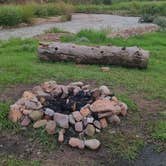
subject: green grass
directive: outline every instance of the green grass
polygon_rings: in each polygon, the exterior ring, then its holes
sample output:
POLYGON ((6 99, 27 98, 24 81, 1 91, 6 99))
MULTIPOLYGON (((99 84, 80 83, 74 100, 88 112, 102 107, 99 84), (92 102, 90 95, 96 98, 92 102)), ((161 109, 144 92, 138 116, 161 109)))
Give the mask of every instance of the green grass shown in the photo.
POLYGON ((130 132, 130 133, 125 132, 127 133, 118 132, 114 134, 110 133, 108 129, 106 131, 99 136, 99 137, 102 141, 103 144, 111 154, 113 154, 119 158, 127 159, 128 160, 132 160, 136 158, 140 149, 143 147, 144 143, 143 139, 139 137, 136 137, 136 134, 130 132))
POLYGON ((166 141, 166 121, 162 120, 158 120, 160 121, 155 122, 153 126, 152 133, 152 137, 157 140, 164 141, 166 141))
MULTIPOLYGON (((14 39, 7 42, 1 42, 0 45, 0 74, 1 72, 0 83, 1 87, 3 88, 12 84, 36 84, 43 81, 52 79, 56 80, 60 82, 67 80, 81 80, 85 81, 92 80, 96 80, 100 84, 106 83, 114 89, 122 86, 126 89, 127 93, 138 93, 144 94, 147 98, 152 99, 162 99, 163 101, 166 99, 165 92, 165 84, 166 80, 165 76, 166 66, 165 56, 166 46, 166 34, 163 32, 157 32, 141 36, 133 37, 126 40, 122 39, 112 39, 100 40, 102 45, 111 43, 115 45, 122 46, 131 46, 136 45, 150 51, 151 53, 149 65, 147 70, 131 69, 119 67, 111 66, 111 73, 104 73, 100 70, 98 65, 87 65, 86 68, 81 68, 72 63, 52 63, 40 62, 36 55, 37 41, 30 39, 23 40, 19 39, 14 39)), ((100 41, 97 39, 92 39, 87 36, 89 43, 82 42, 85 44, 99 44, 100 41)), ((71 41, 75 42, 72 37, 71 41)))
POLYGON ((0 156, 0 165, 3 166, 40 166, 40 164, 41 166, 40 161, 35 160, 31 161, 28 160, 18 159, 13 156, 0 156))
POLYGON ((48 33, 65 33, 65 31, 60 29, 56 27, 50 29, 44 32, 48 33))
POLYGON ((117 14, 134 15, 141 15, 146 12, 146 13, 150 13, 158 15, 166 16, 166 9, 165 11, 166 6, 166 2, 162 1, 156 1, 150 2, 146 1, 142 2, 138 1, 134 1, 130 2, 126 2, 114 3, 111 5, 85 5, 87 4, 77 5, 75 8, 76 12, 80 12, 97 13, 113 13, 117 14))

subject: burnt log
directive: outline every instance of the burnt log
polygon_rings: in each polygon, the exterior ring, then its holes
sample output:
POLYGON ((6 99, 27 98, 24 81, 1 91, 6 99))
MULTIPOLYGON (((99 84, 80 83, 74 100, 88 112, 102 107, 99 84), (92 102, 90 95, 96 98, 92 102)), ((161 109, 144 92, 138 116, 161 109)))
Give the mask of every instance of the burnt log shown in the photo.
POLYGON ((143 68, 147 68, 149 56, 149 52, 135 46, 133 47, 127 47, 107 46, 83 46, 74 44, 64 43, 54 42, 56 43, 45 44, 47 43, 40 43, 40 45, 38 48, 38 55, 40 59, 40 60, 58 62, 62 61, 67 62, 74 62, 78 64, 91 64, 110 65, 115 65, 129 67, 143 68))

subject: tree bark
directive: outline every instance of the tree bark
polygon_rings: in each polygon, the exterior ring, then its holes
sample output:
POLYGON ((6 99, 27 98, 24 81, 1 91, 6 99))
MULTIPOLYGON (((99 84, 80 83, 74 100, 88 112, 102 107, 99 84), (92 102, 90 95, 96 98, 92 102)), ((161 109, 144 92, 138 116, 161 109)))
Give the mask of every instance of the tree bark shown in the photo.
POLYGON ((82 46, 74 44, 66 43, 60 43, 55 42, 55 43, 48 44, 40 43, 40 45, 38 49, 38 55, 40 59, 40 60, 57 62, 61 61, 68 62, 73 62, 81 64, 91 64, 110 65, 115 65, 129 67, 143 68, 147 68, 149 56, 149 52, 135 46, 133 47, 126 47, 106 46, 82 46))

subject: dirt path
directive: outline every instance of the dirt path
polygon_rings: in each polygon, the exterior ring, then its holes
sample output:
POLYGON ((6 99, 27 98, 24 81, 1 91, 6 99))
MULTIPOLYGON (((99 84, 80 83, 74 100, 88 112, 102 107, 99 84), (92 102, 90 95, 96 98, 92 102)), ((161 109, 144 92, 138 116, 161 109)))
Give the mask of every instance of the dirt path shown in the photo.
POLYGON ((139 17, 126 17, 114 15, 98 14, 73 14, 72 19, 72 20, 67 22, 61 23, 44 23, 40 25, 28 26, 30 27, 15 28, 4 30, 0 30, 0 40, 6 40, 12 37, 17 37, 26 38, 35 36, 41 34, 45 31, 51 28, 56 27, 74 33, 79 31, 82 29, 91 28, 96 29, 100 29, 111 28, 112 31, 118 31, 130 28, 147 27, 152 25, 154 24, 148 24, 144 23, 142 24, 138 23, 139 17))

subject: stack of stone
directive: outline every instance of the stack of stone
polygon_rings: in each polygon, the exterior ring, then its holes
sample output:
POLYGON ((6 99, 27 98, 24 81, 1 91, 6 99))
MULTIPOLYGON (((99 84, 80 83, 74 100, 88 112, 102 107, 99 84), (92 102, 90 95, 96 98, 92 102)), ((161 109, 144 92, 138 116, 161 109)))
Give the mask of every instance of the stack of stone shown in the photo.
POLYGON ((65 132, 71 128, 77 133, 78 137, 73 137, 69 138, 68 142, 70 146, 75 147, 82 149, 85 147, 87 147, 93 150, 97 149, 100 145, 100 141, 96 139, 86 139, 87 136, 93 137, 97 133, 101 132, 102 129, 107 127, 109 123, 120 124, 120 116, 126 116, 127 112, 127 105, 119 100, 114 96, 111 93, 107 86, 102 86, 98 88, 91 90, 89 85, 85 85, 81 82, 70 83, 69 85, 59 85, 54 81, 50 81, 42 84, 42 85, 34 87, 31 91, 25 91, 22 97, 15 104, 11 106, 9 114, 9 119, 14 122, 20 122, 21 126, 28 127, 32 122, 34 128, 37 129, 41 127, 44 127, 48 134, 53 135, 58 133, 58 141, 62 144, 65 140, 65 132), (89 104, 87 104, 79 110, 71 110, 70 114, 63 113, 59 113, 49 108, 43 108, 47 98, 51 96, 65 98, 68 102, 69 91, 76 95, 78 93, 83 90, 84 91, 91 92, 92 96, 92 102, 89 104))

